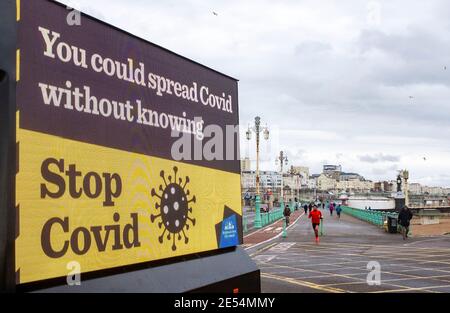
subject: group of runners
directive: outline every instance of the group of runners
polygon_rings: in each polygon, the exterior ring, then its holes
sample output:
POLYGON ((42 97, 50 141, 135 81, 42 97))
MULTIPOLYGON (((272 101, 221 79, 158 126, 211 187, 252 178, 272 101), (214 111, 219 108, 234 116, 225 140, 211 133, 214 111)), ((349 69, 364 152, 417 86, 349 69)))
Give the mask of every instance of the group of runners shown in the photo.
MULTIPOLYGON (((308 204, 304 203, 303 207, 305 215, 310 219, 311 219, 312 227, 314 231, 315 239, 316 244, 319 244, 319 228, 321 223, 323 219, 323 215, 319 208, 325 209, 327 205, 331 216, 333 216, 333 212, 336 211, 337 218, 340 219, 341 214, 342 210, 341 204, 337 204, 337 206, 335 202, 328 203, 326 206, 325 202, 317 203, 311 202, 308 204)), ((404 241, 408 236, 410 221, 413 216, 409 208, 403 206, 403 209, 399 212, 398 221, 401 227, 401 231, 404 241)), ((284 211, 284 215, 286 219, 287 225, 289 224, 289 219, 291 211, 287 204, 284 211)), ((300 206, 296 200, 295 210, 302 206, 300 206)))

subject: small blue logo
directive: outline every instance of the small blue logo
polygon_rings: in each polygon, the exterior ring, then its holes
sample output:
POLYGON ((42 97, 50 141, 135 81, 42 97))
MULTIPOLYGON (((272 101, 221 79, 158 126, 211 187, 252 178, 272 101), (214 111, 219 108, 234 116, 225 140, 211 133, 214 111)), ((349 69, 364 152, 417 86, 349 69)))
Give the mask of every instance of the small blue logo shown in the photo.
POLYGON ((219 248, 224 248, 232 246, 235 246, 239 244, 238 231, 236 215, 232 215, 223 220, 220 240, 220 244, 219 248))

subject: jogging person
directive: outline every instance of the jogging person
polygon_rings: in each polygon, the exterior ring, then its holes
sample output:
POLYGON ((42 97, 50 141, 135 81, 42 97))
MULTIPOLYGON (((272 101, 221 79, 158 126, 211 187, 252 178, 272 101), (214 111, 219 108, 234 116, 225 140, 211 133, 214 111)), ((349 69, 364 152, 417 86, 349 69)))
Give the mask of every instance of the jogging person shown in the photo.
POLYGON ((311 218, 312 225, 315 235, 315 240, 318 245, 319 242, 319 226, 321 222, 322 218, 323 220, 322 214, 318 209, 318 208, 315 204, 311 213, 310 211, 309 218, 311 218))
POLYGON ((398 216, 398 222, 401 226, 401 228, 403 239, 404 241, 408 236, 409 229, 410 223, 411 218, 412 220, 413 215, 409 208, 405 206, 404 206, 400 212, 398 216))
POLYGON ((338 204, 336 208, 336 213, 338 217, 339 220, 340 218, 342 209, 341 204, 338 204))

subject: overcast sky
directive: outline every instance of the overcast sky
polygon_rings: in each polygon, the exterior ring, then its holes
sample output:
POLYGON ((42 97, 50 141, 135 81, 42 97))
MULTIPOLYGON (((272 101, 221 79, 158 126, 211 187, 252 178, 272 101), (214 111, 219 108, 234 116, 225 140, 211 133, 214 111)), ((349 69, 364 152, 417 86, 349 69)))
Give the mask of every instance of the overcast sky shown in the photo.
MULTIPOLYGON (((127 0, 72 0, 65 3, 180 54, 239 79, 240 122, 245 127, 258 114, 272 131, 271 141, 262 144, 263 169, 276 169, 274 159, 280 149, 287 151, 290 164, 308 166, 317 174, 324 163, 341 164, 344 171, 357 172, 372 180, 394 179, 398 169, 407 168, 410 172, 411 182, 450 187, 450 2, 446 0, 413 1, 315 0, 268 1, 262 0, 201 1, 197 0, 169 1, 127 0)), ((254 144, 241 144, 241 155, 254 158, 254 144)))

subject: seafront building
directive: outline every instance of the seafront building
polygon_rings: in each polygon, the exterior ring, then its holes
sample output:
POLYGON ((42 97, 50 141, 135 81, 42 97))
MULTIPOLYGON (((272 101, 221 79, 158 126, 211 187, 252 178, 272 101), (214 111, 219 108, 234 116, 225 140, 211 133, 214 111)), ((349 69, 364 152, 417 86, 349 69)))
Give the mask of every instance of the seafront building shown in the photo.
MULTIPOLYGON (((390 197, 397 192, 397 184, 395 180, 390 180, 374 182, 365 178, 358 173, 344 172, 341 165, 328 165, 323 166, 322 173, 316 174, 311 174, 309 168, 305 166, 292 166, 286 172, 282 174, 276 171, 260 171, 260 186, 263 199, 277 202, 283 185, 283 193, 285 202, 295 198, 306 198, 322 196, 339 195, 344 193, 362 196, 370 196, 374 197, 379 196, 390 197)), ((418 183, 413 182, 408 184, 409 197, 411 206, 430 205, 445 205, 450 203, 450 188, 423 186, 418 183)), ((256 189, 256 175, 255 171, 251 170, 251 159, 245 158, 241 163, 241 178, 242 192, 243 196, 249 199, 253 197, 256 189)))

